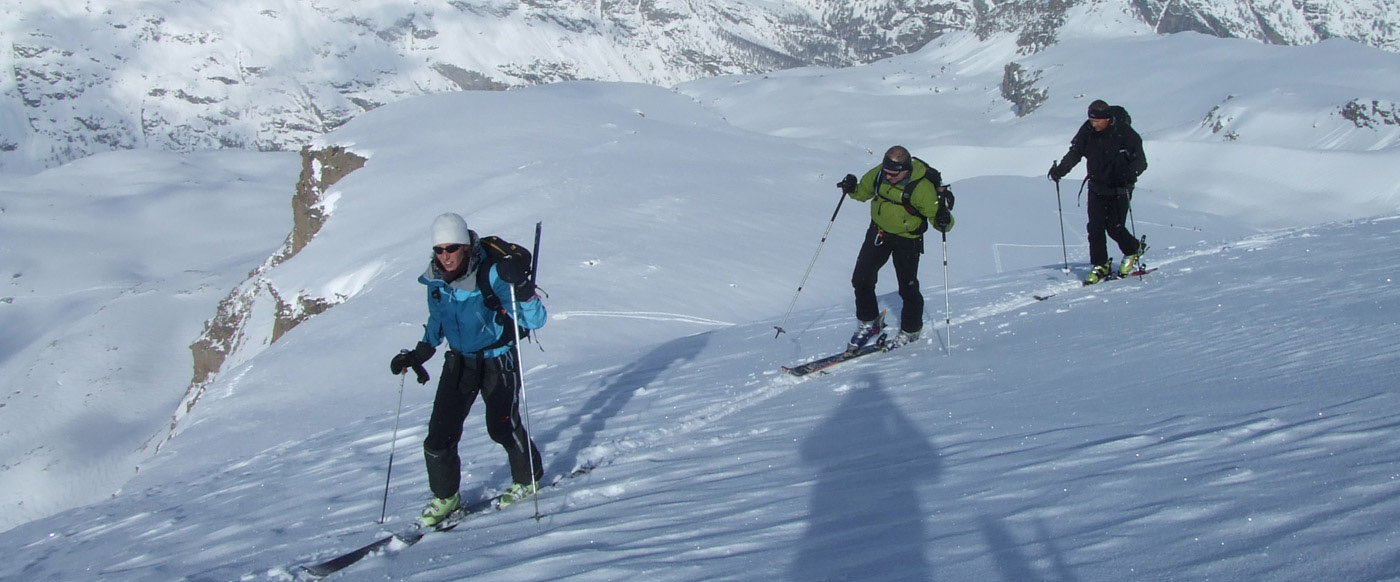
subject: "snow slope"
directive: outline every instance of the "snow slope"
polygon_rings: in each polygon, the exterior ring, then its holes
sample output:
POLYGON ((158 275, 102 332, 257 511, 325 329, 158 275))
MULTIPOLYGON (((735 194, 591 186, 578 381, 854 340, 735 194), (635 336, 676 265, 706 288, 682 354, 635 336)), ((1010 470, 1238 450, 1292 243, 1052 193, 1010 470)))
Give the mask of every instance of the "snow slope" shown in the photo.
MULTIPOLYGON (((776 370, 780 363, 842 342, 850 322, 841 310, 801 312, 810 327, 794 339, 772 340, 767 321, 681 337, 608 361, 532 368, 527 390, 532 420, 553 477, 586 462, 600 467, 543 495, 538 525, 528 504, 477 519, 398 554, 369 558, 337 579, 443 580, 488 575, 525 580, 884 579, 1392 580, 1400 570, 1393 539, 1400 510, 1394 339, 1400 320, 1395 261, 1354 251, 1400 236, 1400 220, 1390 218, 1275 233, 1173 256, 1146 278, 1081 289, 1052 266, 985 278, 952 294, 958 311, 951 354, 932 340, 799 383, 776 370), (1028 295, 1058 292, 1042 303, 1028 295)), ((205 472, 172 468, 111 501, 6 533, 6 578, 31 580, 290 579, 295 566, 362 543, 375 536, 394 396, 393 385, 343 387, 367 413, 360 422, 314 434, 298 434, 292 413, 282 415, 287 442, 205 472)), ((424 494, 416 445, 429 409, 427 391, 410 386, 390 498, 391 528, 403 526, 424 494)), ((478 429, 463 444, 472 497, 509 480, 498 451, 478 429)), ((222 453, 209 443, 178 455, 222 453)))
POLYGON ((189 347, 219 299, 278 247, 290 226, 286 187, 299 170, 296 155, 230 152, 177 155, 141 150, 93 156, 35 176, 9 178, 0 183, 0 330, 0 507, 5 507, 1 528, 107 497, 131 476, 170 430, 173 414, 192 375, 189 347))
MULTIPOLYGON (((523 580, 1198 579, 1396 580, 1396 385, 1397 261, 1386 249, 1400 228, 1393 129, 1345 127, 1330 89, 1271 102, 1272 79, 1200 67, 1202 54, 1218 54, 1223 70, 1258 57, 1252 45, 1190 35, 1064 44, 1027 60, 1051 95, 1039 112, 1017 119, 996 94, 1005 39, 960 39, 867 67, 709 80, 670 90, 632 84, 568 83, 509 92, 436 95, 374 110, 320 140, 367 155, 369 163, 337 184, 329 223, 302 253, 265 274, 281 291, 346 299, 268 346, 242 353, 133 480, 89 478, 60 464, 115 432, 130 403, 68 420, 89 386, 111 369, 85 351, 50 356, 43 337, 7 345, 0 359, 6 448, 30 400, 54 400, 30 430, 52 427, 34 461, 3 460, 4 489, 34 496, 7 511, 37 518, 0 534, 3 580, 284 580, 312 562, 405 526, 427 497, 419 448, 432 391, 408 382, 397 440, 391 439, 400 380, 386 373, 388 357, 417 340, 424 313, 417 275, 426 259, 427 226, 436 213, 458 209, 478 231, 526 241, 536 220, 545 224, 541 272, 552 320, 524 353, 530 421, 551 478, 588 463, 599 468, 542 495, 538 523, 529 505, 486 516, 400 553, 368 558, 338 579, 456 580, 483 574, 523 580), (958 196, 958 226, 949 237, 949 330, 943 327, 941 243, 932 240, 923 267, 929 340, 800 382, 778 368, 838 348, 851 329, 848 275, 866 221, 864 205, 844 205, 780 339, 772 336, 837 202, 836 179, 872 167, 890 144, 903 143, 945 172, 958 196), (1153 163, 1135 198, 1135 223, 1153 245, 1150 276, 1083 289, 1083 212, 1066 180, 1063 231, 1044 175, 1096 95, 1129 105, 1153 163), (1194 131, 1211 103, 1147 98, 1189 88, 1239 96, 1240 118, 1261 119, 1233 141, 1194 131), (1150 55, 1160 71, 1127 94, 1117 75, 1150 55), (56 513, 30 508, 85 497, 111 499, 56 513), (386 525, 378 521, 391 445, 395 453, 386 525), (65 382, 36 374, 34 363, 72 376, 65 382)), ((234 278, 279 246, 286 228, 261 221, 270 211, 200 194, 217 186, 295 174, 287 157, 262 158, 235 174, 161 168, 166 156, 124 152, 10 182, 1 190, 7 260, 10 287, 38 279, 55 290, 65 283, 46 246, 10 243, 16 225, 63 221, 73 204, 44 209, 38 199, 58 183, 57 201, 128 179, 116 167, 172 178, 172 207, 154 203, 115 238, 131 263, 222 243, 234 257, 214 261, 224 285, 199 298, 204 316, 168 314, 193 330, 234 278), (223 232, 189 216, 193 205, 241 228, 223 232)), ((1272 56, 1342 95, 1395 91, 1396 57, 1340 42, 1272 56), (1358 79, 1332 58, 1381 71, 1358 79)), ((467 496, 482 496, 508 481, 503 455, 475 417, 469 418, 462 448, 467 496)), ((4 328, 73 329, 110 341, 98 319, 61 320, 36 288, 0 305, 4 328)), ((169 309, 187 286, 170 274, 145 314, 169 309)), ((186 335, 155 356, 122 361, 152 368, 185 356, 186 335)), ((160 392, 178 402, 179 377, 160 392)), ((881 302, 899 310, 887 280, 881 302)), ((89 231, 71 226, 56 246, 89 231)))

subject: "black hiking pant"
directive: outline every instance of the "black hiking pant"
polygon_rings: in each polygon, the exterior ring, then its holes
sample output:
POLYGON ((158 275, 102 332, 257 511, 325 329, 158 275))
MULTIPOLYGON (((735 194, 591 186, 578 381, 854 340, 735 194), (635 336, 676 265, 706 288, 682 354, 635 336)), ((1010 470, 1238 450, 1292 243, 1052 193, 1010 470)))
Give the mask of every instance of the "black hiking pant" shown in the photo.
POLYGON ((536 481, 544 475, 539 451, 530 440, 519 413, 521 380, 513 351, 492 359, 448 349, 440 378, 426 437, 423 444, 430 488, 436 498, 446 498, 456 494, 460 488, 461 468, 458 446, 468 412, 479 393, 485 406, 486 425, 489 436, 506 449, 514 483, 529 485, 534 477, 536 481))
POLYGON ((899 294, 902 300, 901 330, 913 333, 921 330, 924 302, 918 279, 918 267, 923 248, 923 237, 913 239, 883 233, 873 222, 867 232, 852 274, 852 284, 854 289, 857 319, 868 322, 879 316, 878 300, 875 291, 879 270, 893 258, 899 294))
POLYGON ((1091 266, 1103 265, 1109 261, 1107 246, 1107 238, 1112 238, 1125 256, 1137 253, 1139 248, 1139 242, 1125 225, 1131 202, 1131 188, 1095 188, 1091 181, 1088 199, 1088 219, 1087 230, 1091 266))

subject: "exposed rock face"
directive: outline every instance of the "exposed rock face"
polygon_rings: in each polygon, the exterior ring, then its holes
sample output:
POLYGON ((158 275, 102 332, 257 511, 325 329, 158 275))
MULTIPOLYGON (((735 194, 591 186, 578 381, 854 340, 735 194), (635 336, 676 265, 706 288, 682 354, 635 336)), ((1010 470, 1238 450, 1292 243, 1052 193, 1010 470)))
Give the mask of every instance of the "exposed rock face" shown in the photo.
POLYGON ((364 166, 367 160, 338 145, 319 150, 313 150, 308 146, 301 149, 303 165, 292 201, 293 227, 282 250, 273 259, 274 266, 299 252, 321 228, 327 218, 322 210, 323 197, 327 189, 352 172, 364 166))
POLYGON ((1011 62, 1005 66, 1003 80, 1001 86, 1001 95, 1013 104, 1014 110, 1018 117, 1029 115, 1048 99, 1048 90, 1035 87, 1035 83, 1041 78, 1041 71, 1029 71, 1017 62, 1011 62))
POLYGON ((323 209, 324 196, 331 186, 366 163, 366 159, 338 146, 319 149, 302 148, 303 166, 292 201, 293 229, 280 250, 248 275, 247 279, 221 300, 214 317, 207 321, 202 335, 191 345, 194 369, 190 385, 171 426, 196 405, 206 386, 240 349, 250 345, 264 345, 273 343, 298 324, 334 306, 336 302, 330 299, 304 296, 296 289, 290 295, 278 289, 264 277, 267 271, 298 253, 316 234, 328 218, 323 209))
POLYGON ((1340 107, 1340 114, 1359 128, 1373 128, 1385 125, 1395 126, 1400 125, 1400 103, 1391 101, 1355 99, 1340 107))

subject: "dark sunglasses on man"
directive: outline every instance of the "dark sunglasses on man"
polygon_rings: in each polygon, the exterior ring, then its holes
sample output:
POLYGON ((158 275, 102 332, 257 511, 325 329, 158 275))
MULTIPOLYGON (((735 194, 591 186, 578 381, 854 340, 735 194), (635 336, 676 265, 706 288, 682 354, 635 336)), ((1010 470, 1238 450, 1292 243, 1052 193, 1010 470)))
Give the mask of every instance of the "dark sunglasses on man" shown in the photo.
POLYGON ((439 255, 457 252, 467 245, 461 244, 450 244, 439 247, 433 247, 434 254, 439 255))

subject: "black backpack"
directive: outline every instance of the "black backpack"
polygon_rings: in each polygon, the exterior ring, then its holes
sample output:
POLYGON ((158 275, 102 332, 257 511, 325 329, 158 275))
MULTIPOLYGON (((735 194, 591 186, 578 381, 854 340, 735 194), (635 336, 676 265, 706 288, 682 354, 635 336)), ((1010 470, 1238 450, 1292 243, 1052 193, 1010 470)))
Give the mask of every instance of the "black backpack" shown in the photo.
MULTIPOLYGON (((512 316, 490 284, 490 268, 504 256, 518 256, 529 265, 532 256, 528 249, 495 236, 481 237, 478 242, 484 250, 484 258, 477 269, 477 286, 483 296, 483 300, 487 309, 494 311, 497 323, 508 329, 512 326, 516 327, 518 339, 529 338, 530 330, 516 324, 512 316)), ((485 351, 509 345, 514 339, 510 334, 503 334, 497 341, 481 350, 485 351)), ((517 298, 517 301, 523 301, 529 298, 517 298)))
POLYGON ((1130 115, 1123 106, 1116 105, 1110 105, 1108 109, 1112 117, 1113 124, 1118 127, 1131 127, 1132 123, 1132 119, 1130 115))
MULTIPOLYGON (((1124 107, 1117 105, 1111 105, 1109 109, 1113 122, 1112 128, 1115 133, 1122 136, 1126 131, 1132 130, 1132 119, 1130 115, 1124 107)), ((1129 164, 1128 171, 1131 175, 1131 180, 1134 181, 1146 168, 1146 164, 1139 164, 1140 159, 1132 158, 1128 160, 1129 164)))

